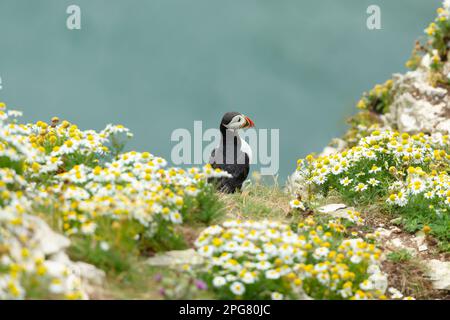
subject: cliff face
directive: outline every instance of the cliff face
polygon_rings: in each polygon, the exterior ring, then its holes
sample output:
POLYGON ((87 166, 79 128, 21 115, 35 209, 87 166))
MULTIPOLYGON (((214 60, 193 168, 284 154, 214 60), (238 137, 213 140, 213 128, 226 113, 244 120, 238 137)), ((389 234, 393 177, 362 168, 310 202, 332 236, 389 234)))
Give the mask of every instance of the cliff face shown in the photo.
MULTIPOLYGON (((449 275, 450 269, 448 255, 450 248, 449 225, 450 195, 450 0, 446 0, 437 11, 438 16, 425 30, 427 37, 425 42, 417 42, 410 59, 405 65, 412 70, 402 74, 395 74, 383 84, 379 84, 364 94, 357 104, 359 112, 349 120, 351 127, 342 138, 336 138, 317 155, 311 154, 297 162, 297 169, 288 180, 287 189, 294 198, 292 207, 314 212, 325 212, 330 215, 340 217, 348 208, 360 210, 366 228, 374 230, 380 236, 376 241, 387 259, 383 266, 389 266, 389 261, 399 252, 407 252, 416 257, 429 270, 422 272, 426 277, 419 276, 421 281, 428 277, 436 290, 450 290, 449 275)), ((387 267, 391 280, 402 270, 387 267)))
POLYGON ((390 104, 383 110, 387 111, 381 116, 382 122, 386 127, 409 133, 417 133, 421 132, 431 134, 435 132, 446 134, 450 133, 450 107, 449 103, 450 71, 450 1, 445 0, 441 8, 437 8, 437 18, 425 29, 426 39, 416 42, 410 59, 405 65, 413 70, 403 75, 397 74, 393 75, 390 104))
MULTIPOLYGON (((322 151, 320 155, 329 155, 357 145, 361 139, 368 136, 375 130, 394 130, 401 133, 416 134, 439 134, 446 135, 450 134, 450 0, 444 0, 441 8, 437 8, 437 17, 425 30, 426 38, 416 42, 411 58, 406 62, 406 66, 412 70, 402 74, 395 74, 383 84, 377 84, 372 90, 363 93, 362 97, 356 105, 359 110, 353 117, 349 119, 350 128, 343 137, 334 139, 322 151)), ((298 182, 298 172, 295 172, 288 180, 288 187, 291 191, 302 189, 298 182)))
POLYGON ((392 102, 387 113, 381 116, 382 121, 385 127, 396 130, 413 134, 421 132, 430 134, 436 132, 440 132, 446 134, 450 134, 450 98, 448 89, 444 86, 433 86, 430 82, 431 75, 427 61, 430 59, 428 55, 423 58, 422 65, 417 70, 408 72, 405 74, 395 74, 393 77, 392 102))

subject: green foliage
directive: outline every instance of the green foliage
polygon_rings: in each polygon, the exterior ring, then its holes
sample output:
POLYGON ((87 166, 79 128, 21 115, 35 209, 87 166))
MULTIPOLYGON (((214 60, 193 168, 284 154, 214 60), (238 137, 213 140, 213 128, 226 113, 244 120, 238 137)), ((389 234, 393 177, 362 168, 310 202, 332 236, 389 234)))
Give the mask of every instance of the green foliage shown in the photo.
POLYGON ((412 256, 410 252, 405 249, 402 249, 397 251, 389 253, 387 256, 387 258, 391 261, 395 263, 398 263, 407 261, 411 260, 412 256))
POLYGON ((179 250, 188 248, 186 242, 181 233, 177 232, 177 229, 170 223, 162 219, 156 226, 156 231, 147 237, 145 231, 141 236, 139 243, 139 247, 141 252, 146 253, 151 253, 170 250, 179 250))
POLYGON ((168 269, 155 275, 155 279, 160 287, 159 290, 161 297, 167 300, 206 299, 216 298, 206 283, 196 277, 190 266, 186 266, 184 270, 172 269, 168 269))
POLYGON ((210 185, 206 185, 198 194, 196 197, 191 197, 185 200, 185 204, 182 210, 181 209, 184 219, 189 223, 196 223, 209 224, 218 220, 224 215, 225 211, 224 204, 219 198, 218 194, 214 186, 210 185))
POLYGON ((421 202, 419 198, 414 200, 405 207, 399 210, 404 218, 402 222, 405 229, 406 230, 412 233, 423 229, 424 226, 429 226, 431 229, 430 234, 441 241, 441 245, 450 244, 450 218, 448 213, 446 212, 437 213, 435 209, 430 209, 426 202, 421 202))
POLYGON ((71 237, 71 245, 69 249, 69 255, 75 260, 80 260, 94 265, 107 272, 120 273, 125 272, 129 270, 133 260, 137 258, 139 254, 139 249, 137 239, 140 232, 143 232, 143 227, 137 222, 130 220, 115 221, 106 217, 97 220, 97 226, 98 232, 96 236, 76 235, 71 237))
POLYGON ((116 274, 128 271, 131 266, 130 260, 132 257, 132 253, 123 252, 119 251, 119 248, 113 247, 106 251, 101 248, 99 243, 90 241, 90 239, 81 237, 78 238, 74 237, 68 252, 72 260, 84 261, 110 273, 114 273, 116 274))
POLYGON ((68 155, 64 157, 63 158, 63 164, 60 169, 62 172, 66 172, 71 170, 73 168, 78 165, 84 165, 88 167, 94 168, 98 163, 101 158, 98 154, 94 153, 91 153, 87 155, 78 152, 74 152, 74 153, 68 155))
POLYGON ((22 174, 23 172, 23 161, 17 161, 13 160, 6 156, 0 156, 0 168, 9 168, 13 170, 18 174, 22 174))

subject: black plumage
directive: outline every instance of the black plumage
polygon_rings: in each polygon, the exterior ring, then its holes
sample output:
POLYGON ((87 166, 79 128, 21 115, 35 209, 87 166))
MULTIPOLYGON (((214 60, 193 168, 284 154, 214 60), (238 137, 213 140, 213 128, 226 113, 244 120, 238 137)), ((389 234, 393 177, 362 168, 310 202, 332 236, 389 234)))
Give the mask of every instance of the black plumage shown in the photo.
POLYGON ((243 183, 247 177, 250 171, 251 151, 246 142, 238 134, 238 129, 253 127, 254 123, 247 117, 237 112, 228 112, 223 117, 220 125, 221 139, 219 146, 212 151, 209 163, 211 164, 213 168, 218 168, 229 173, 233 177, 227 178, 218 178, 212 179, 216 184, 219 191, 226 193, 233 193, 241 189, 243 183))

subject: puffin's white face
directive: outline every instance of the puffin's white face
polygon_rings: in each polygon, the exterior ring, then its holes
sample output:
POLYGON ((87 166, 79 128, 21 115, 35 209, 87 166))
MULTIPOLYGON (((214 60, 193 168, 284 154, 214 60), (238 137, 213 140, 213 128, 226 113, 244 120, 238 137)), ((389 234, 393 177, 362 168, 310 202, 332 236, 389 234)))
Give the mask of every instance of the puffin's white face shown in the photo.
POLYGON ((234 116, 230 122, 228 124, 224 125, 227 129, 238 130, 238 129, 247 128, 253 127, 254 125, 253 121, 249 119, 249 118, 243 115, 239 114, 239 115, 234 116))

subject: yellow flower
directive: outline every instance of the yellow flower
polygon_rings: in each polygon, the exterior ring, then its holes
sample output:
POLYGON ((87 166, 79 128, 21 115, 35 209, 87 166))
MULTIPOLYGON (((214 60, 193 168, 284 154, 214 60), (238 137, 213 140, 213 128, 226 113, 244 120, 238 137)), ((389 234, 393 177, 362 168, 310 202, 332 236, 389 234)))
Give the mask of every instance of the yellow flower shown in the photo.
POLYGON ((36 272, 39 276, 43 276, 47 271, 48 270, 44 267, 46 266, 41 265, 37 267, 36 272))
POLYGON ((428 26, 429 27, 425 29, 425 32, 430 36, 434 35, 436 32, 436 25, 434 22, 432 23, 428 26))
POLYGON ((39 163, 35 162, 33 162, 32 166, 32 170, 36 173, 40 170, 40 166, 39 163))
POLYGON ((306 160, 311 163, 312 162, 314 158, 312 154, 310 154, 306 156, 306 160))
POLYGON ((367 107, 367 106, 364 100, 361 99, 357 104, 357 108, 362 109, 366 109, 367 107))

